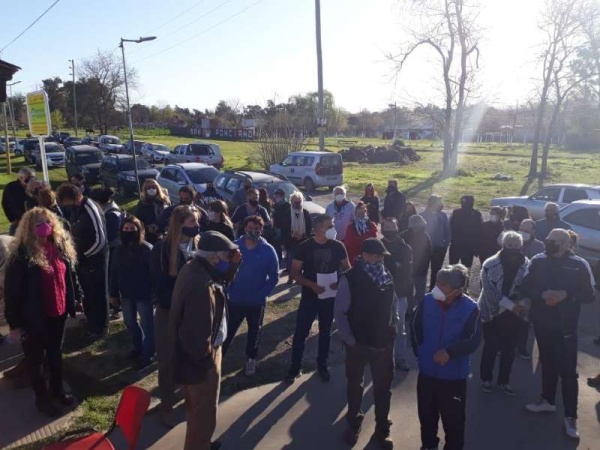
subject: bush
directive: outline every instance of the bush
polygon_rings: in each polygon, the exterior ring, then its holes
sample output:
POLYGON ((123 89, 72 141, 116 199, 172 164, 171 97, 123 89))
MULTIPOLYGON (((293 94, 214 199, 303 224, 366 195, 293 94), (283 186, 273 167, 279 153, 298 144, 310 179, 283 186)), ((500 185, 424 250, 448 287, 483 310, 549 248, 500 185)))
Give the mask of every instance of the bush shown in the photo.
POLYGON ((263 131, 260 136, 257 147, 252 149, 250 154, 250 158, 257 161, 264 170, 269 170, 271 165, 280 163, 286 158, 289 153, 305 150, 304 138, 300 138, 295 136, 283 136, 276 132, 263 131))

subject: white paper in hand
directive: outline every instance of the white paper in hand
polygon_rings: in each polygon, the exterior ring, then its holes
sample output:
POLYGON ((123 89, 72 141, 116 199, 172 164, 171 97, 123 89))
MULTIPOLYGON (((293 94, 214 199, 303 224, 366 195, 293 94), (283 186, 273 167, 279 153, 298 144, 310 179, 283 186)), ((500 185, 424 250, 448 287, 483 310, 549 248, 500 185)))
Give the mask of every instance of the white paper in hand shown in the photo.
POLYGON ((317 284, 320 286, 325 288, 324 292, 318 295, 318 299, 325 299, 335 297, 338 289, 331 289, 331 285, 338 282, 338 276, 337 271, 333 273, 326 274, 322 273, 317 273, 317 284))

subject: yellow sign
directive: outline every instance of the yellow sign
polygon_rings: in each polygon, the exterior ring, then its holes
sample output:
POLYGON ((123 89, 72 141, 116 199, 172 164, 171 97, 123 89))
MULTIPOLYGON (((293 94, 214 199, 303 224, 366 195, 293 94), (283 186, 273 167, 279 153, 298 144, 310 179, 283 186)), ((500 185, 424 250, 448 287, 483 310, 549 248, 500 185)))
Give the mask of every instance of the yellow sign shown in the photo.
POLYGON ((35 137, 38 136, 49 136, 51 133, 51 121, 47 93, 42 90, 27 94, 26 100, 30 134, 35 137))

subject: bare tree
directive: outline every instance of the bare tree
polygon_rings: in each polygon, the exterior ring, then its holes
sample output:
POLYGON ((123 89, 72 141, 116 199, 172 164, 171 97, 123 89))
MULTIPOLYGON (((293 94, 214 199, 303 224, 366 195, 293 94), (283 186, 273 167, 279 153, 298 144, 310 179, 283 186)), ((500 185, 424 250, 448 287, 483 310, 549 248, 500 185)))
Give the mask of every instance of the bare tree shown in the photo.
POLYGON ((451 172, 456 169, 458 149, 464 123, 464 111, 469 92, 472 88, 478 66, 479 48, 479 31, 477 27, 477 7, 464 0, 404 0, 404 3, 412 9, 411 21, 415 24, 411 31, 413 38, 411 43, 397 54, 388 55, 395 64, 395 70, 399 73, 412 54, 421 47, 428 47, 433 49, 439 58, 444 94, 444 117, 441 129, 444 143, 443 160, 443 170, 451 172), (415 20, 415 15, 425 20, 415 20))
MULTIPOLYGON (((121 108, 124 103, 124 77, 123 68, 121 60, 116 53, 99 50, 95 56, 82 62, 79 71, 81 78, 86 80, 93 88, 96 101, 92 113, 97 126, 104 135, 108 132, 108 127, 122 115, 118 114, 117 108, 121 108)), ((128 81, 130 89, 135 88, 137 84, 137 76, 134 69, 128 67, 128 81)))
MULTIPOLYGON (((555 73, 565 57, 564 52, 570 50, 570 45, 564 45, 565 40, 570 40, 577 34, 580 27, 580 21, 577 13, 580 0, 547 0, 546 8, 542 14, 542 18, 539 27, 545 34, 544 48, 540 58, 542 65, 542 79, 534 133, 532 153, 528 178, 532 179, 538 176, 538 164, 539 146, 541 141, 551 89, 555 78, 555 73)), ((561 73, 564 67, 560 67, 561 73)))

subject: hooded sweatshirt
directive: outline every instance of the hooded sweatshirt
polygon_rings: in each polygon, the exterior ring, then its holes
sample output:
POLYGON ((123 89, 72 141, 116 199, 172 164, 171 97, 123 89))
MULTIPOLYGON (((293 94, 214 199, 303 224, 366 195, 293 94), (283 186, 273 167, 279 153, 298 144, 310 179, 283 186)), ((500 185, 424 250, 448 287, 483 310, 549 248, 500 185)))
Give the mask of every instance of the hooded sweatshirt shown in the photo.
POLYGON ((277 284, 279 277, 279 268, 277 255, 274 248, 262 237, 257 246, 250 250, 246 245, 246 241, 244 235, 241 238, 235 241, 239 248, 242 254, 242 263, 239 268, 233 281, 228 289, 229 299, 229 303, 244 306, 261 306, 265 305, 267 298, 271 293, 277 284))

